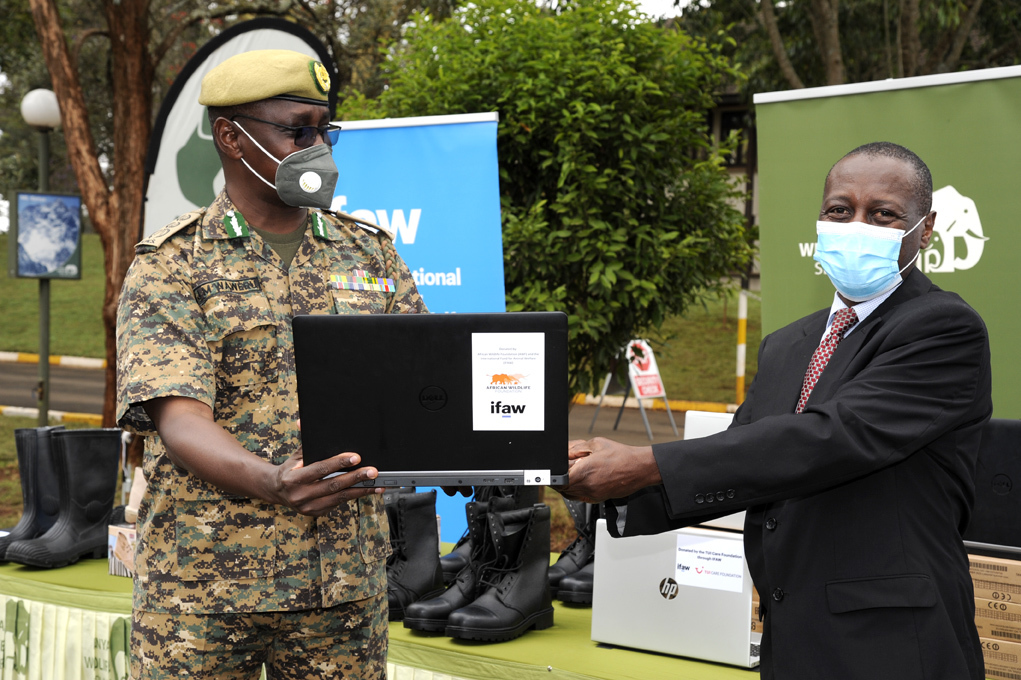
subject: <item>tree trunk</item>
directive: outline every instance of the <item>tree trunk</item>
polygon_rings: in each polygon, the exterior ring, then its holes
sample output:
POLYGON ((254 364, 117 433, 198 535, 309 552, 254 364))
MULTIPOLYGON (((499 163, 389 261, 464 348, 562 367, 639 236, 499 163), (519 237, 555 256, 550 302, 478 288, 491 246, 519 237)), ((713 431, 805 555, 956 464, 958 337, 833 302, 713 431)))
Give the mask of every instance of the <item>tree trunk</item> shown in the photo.
MULTIPOLYGON (((117 200, 111 194, 99 164, 94 139, 89 127, 88 114, 76 66, 72 62, 56 5, 55 0, 28 0, 54 90, 58 100, 68 156, 92 224, 100 235, 104 250, 104 258, 109 261, 111 235, 117 200)), ((107 327, 107 363, 103 423, 105 427, 113 424, 112 414, 107 407, 112 395, 110 387, 111 375, 115 376, 116 362, 110 351, 110 333, 107 327)), ((110 296, 110 282, 108 276, 105 298, 110 296)), ((104 317, 106 304, 104 299, 104 317)))
POLYGON ((900 28, 902 61, 903 65, 903 77, 915 76, 918 71, 918 62, 921 50, 921 40, 919 34, 919 0, 901 0, 900 28))
POLYGON ((825 69, 827 85, 833 85, 844 84, 846 77, 842 57, 839 28, 839 0, 811 0, 810 7, 810 15, 817 41, 818 49, 825 69))
POLYGON ((787 54, 776 23, 772 0, 761 0, 759 18, 769 38, 773 52, 783 75, 792 88, 799 89, 803 88, 804 84, 794 69, 787 54))
POLYGON ((91 220, 103 244, 106 278, 102 315, 104 324, 107 367, 103 419, 103 426, 114 426, 116 388, 116 310, 119 293, 127 269, 134 255, 132 246, 138 235, 143 200, 144 160, 150 132, 153 67, 147 48, 149 37, 147 0, 122 0, 104 4, 111 46, 114 149, 114 181, 110 189, 100 168, 76 65, 72 63, 55 0, 30 0, 30 6, 60 108, 68 156, 91 220))
POLYGON ((149 0, 122 0, 104 3, 111 44, 114 157, 113 195, 115 199, 111 215, 112 219, 100 233, 104 246, 106 281, 102 315, 106 338, 106 389, 103 411, 104 426, 114 426, 116 400, 116 320, 119 295, 127 270, 134 257, 134 244, 138 239, 143 208, 145 171, 144 162, 151 131, 153 78, 154 68, 148 50, 150 35, 148 23, 149 0))

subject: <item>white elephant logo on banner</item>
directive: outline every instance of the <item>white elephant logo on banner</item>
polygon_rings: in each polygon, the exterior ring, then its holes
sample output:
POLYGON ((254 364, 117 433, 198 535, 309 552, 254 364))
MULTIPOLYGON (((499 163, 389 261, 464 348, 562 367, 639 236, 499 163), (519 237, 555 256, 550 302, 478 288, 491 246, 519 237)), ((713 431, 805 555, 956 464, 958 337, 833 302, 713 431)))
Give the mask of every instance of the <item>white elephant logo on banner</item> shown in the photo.
POLYGON ((921 252, 922 268, 925 273, 947 273, 962 270, 970 269, 976 265, 982 257, 984 245, 988 238, 984 236, 978 211, 973 200, 960 194, 954 187, 949 185, 933 192, 932 209, 936 211, 937 215, 929 247, 921 252))

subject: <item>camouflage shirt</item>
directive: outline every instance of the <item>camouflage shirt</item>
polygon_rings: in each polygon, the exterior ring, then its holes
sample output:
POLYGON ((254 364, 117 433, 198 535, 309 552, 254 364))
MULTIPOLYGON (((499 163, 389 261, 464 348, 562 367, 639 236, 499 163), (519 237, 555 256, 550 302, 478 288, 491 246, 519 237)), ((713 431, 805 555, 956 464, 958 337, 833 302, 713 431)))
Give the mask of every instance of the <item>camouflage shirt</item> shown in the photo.
POLYGON ((146 436, 144 467, 147 489, 138 514, 134 608, 153 612, 214 613, 296 610, 330 606, 371 596, 385 589, 385 559, 391 548, 380 495, 347 502, 320 518, 304 516, 289 508, 230 494, 174 465, 141 404, 156 397, 186 396, 210 406, 217 422, 250 452, 277 465, 285 462, 300 446, 291 318, 297 314, 427 312, 410 274, 385 232, 376 233, 353 222, 310 210, 304 240, 288 270, 270 246, 248 227, 223 191, 210 207, 181 217, 138 245, 122 291, 118 315, 118 422, 123 428, 146 436), (331 275, 390 278, 396 291, 345 290, 329 285, 331 275))

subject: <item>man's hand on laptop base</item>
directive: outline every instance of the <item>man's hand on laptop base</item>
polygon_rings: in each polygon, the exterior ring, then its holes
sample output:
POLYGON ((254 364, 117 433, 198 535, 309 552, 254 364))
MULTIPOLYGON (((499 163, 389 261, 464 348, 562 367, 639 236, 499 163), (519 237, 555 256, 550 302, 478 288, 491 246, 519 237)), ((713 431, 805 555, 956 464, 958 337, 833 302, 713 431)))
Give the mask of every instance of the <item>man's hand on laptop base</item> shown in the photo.
POLYGON ((639 447, 626 445, 600 437, 589 440, 575 440, 568 442, 569 467, 568 472, 568 485, 554 488, 568 499, 596 503, 613 498, 624 498, 643 488, 662 483, 661 476, 650 446, 639 447))
POLYGON ((379 477, 376 467, 355 467, 362 461, 358 453, 346 452, 304 467, 301 448, 290 459, 278 467, 280 473, 276 477, 276 492, 280 498, 279 503, 293 508, 302 514, 314 516, 325 514, 333 507, 343 502, 365 496, 384 493, 383 487, 356 487, 352 485, 379 477))

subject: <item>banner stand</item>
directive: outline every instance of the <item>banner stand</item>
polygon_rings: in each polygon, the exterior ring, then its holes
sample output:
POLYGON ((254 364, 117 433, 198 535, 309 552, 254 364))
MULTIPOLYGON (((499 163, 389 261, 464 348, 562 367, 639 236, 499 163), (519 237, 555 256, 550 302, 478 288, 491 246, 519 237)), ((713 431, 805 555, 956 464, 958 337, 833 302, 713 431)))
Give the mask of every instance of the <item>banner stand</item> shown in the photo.
POLYGON ((615 380, 616 360, 604 381, 593 419, 588 430, 590 434, 593 430, 603 402, 610 388, 611 380, 615 383, 614 394, 620 394, 622 389, 624 396, 612 430, 617 431, 628 397, 634 391, 646 432, 650 442, 654 439, 642 399, 655 399, 662 398, 675 436, 679 435, 651 347, 643 340, 633 340, 624 351, 629 364, 629 380, 626 386, 615 380))

